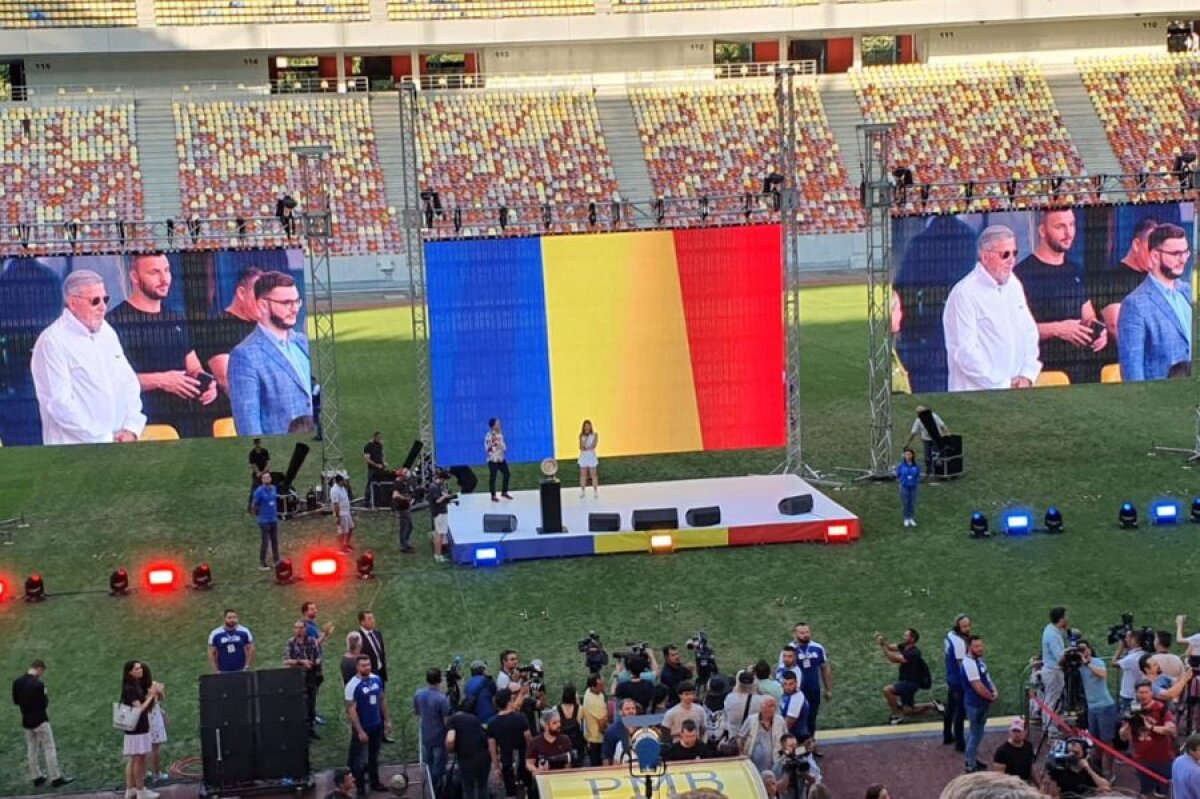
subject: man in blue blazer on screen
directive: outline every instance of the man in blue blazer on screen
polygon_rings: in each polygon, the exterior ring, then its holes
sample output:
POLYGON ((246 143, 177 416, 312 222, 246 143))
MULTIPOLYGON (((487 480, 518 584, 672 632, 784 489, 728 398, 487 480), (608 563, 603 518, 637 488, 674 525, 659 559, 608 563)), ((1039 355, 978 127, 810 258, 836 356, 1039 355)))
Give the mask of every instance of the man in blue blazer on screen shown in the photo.
POLYGON ((1175 225, 1165 224, 1154 229, 1148 240, 1150 269, 1147 278, 1121 302, 1118 326, 1119 358, 1123 382, 1159 379, 1189 375, 1191 362, 1192 302, 1190 287, 1184 277, 1190 255, 1190 241, 1187 231, 1175 225))
POLYGON ((307 337, 295 330, 302 301, 294 279, 284 272, 267 271, 259 278, 254 287, 259 319, 256 329, 231 351, 228 367, 230 403, 238 435, 275 435, 288 433, 311 432, 314 428, 311 392, 311 370, 307 337))

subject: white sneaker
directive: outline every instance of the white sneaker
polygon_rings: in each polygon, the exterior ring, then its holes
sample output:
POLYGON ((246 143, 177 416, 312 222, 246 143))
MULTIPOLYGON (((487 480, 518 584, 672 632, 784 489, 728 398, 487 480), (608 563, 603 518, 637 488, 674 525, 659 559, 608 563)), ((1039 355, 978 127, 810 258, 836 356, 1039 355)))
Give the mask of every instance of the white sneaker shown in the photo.
POLYGON ((160 794, 154 791, 147 789, 143 789, 137 792, 137 799, 159 799, 160 794))
POLYGON ((909 526, 915 528, 917 525, 915 518, 911 518, 913 519, 909 519, 909 526))
POLYGON ((586 491, 585 489, 581 489, 580 494, 580 498, 585 500, 586 496, 586 491))

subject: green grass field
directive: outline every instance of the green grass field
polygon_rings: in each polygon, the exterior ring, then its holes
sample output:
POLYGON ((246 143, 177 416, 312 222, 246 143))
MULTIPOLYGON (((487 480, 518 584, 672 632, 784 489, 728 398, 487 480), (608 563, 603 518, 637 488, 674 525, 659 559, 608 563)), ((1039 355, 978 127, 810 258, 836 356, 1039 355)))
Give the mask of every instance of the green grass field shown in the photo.
MULTIPOLYGON (((352 628, 357 609, 373 607, 389 642, 393 706, 404 721, 405 747, 385 750, 393 759, 413 753, 414 727, 405 710, 425 668, 445 665, 453 654, 495 660, 505 646, 547 662, 550 690, 586 675, 574 643, 591 628, 612 648, 632 639, 679 643, 700 628, 709 633, 724 672, 777 651, 795 620, 808 620, 834 660, 835 698, 822 712, 827 727, 880 723, 886 716, 878 688, 895 677, 870 638, 875 629, 894 636, 907 624, 921 629, 938 674, 940 639, 956 612, 969 612, 989 645, 989 660, 1000 679, 1003 712, 1018 710, 1021 671, 1037 644, 1050 605, 1066 604, 1074 623, 1095 639, 1128 608, 1140 622, 1166 627, 1179 611, 1200 615, 1189 584, 1197 564, 1197 526, 1122 532, 1115 525, 1116 506, 1126 496, 1143 504, 1161 493, 1189 498, 1200 486, 1181 457, 1149 455, 1152 443, 1187 444, 1192 440, 1196 384, 1190 381, 1125 387, 1104 386, 934 398, 939 414, 968 440, 968 477, 955 483, 921 488, 916 530, 901 528, 894 484, 858 484, 836 493, 836 499, 863 518, 864 538, 852 547, 784 546, 520 563, 480 572, 434 565, 427 545, 415 558, 398 555, 386 515, 361 515, 358 541, 378 551, 378 581, 280 588, 256 568, 257 528, 244 512, 247 442, 199 441, 119 447, 0 450, 0 519, 24 510, 34 524, 0 550, 0 571, 12 578, 39 569, 54 596, 42 605, 0 604, 0 675, 11 680, 35 657, 45 658, 60 758, 82 788, 107 788, 121 783, 120 739, 108 722, 124 659, 145 659, 168 688, 172 760, 198 755, 196 676, 205 670, 205 640, 226 605, 238 608, 258 640, 260 665, 277 664, 301 600, 313 598, 342 634, 352 628), (111 569, 136 566, 157 555, 174 555, 188 567, 204 559, 212 564, 217 585, 211 593, 113 599, 103 594, 111 569), (970 510, 996 511, 1011 502, 1064 508, 1068 532, 1061 536, 972 542, 964 534, 970 510)), ((866 457, 865 289, 858 285, 806 290, 803 384, 807 460, 819 469, 863 465, 866 457)), ((378 427, 395 460, 415 433, 414 366, 406 311, 388 309, 342 312, 337 319, 343 443, 354 473, 368 433, 378 427)), ((770 471, 782 458, 777 451, 604 460, 602 480, 623 482, 770 471)), ((0 731, 0 795, 27 791, 23 743, 14 707, 0 731)), ((330 721, 314 750, 315 764, 329 767, 344 759, 346 737, 334 675, 321 694, 321 711, 330 721)), ((295 551, 332 531, 327 519, 284 524, 284 551, 295 551)), ((896 399, 898 438, 906 437, 914 400, 896 399)), ((534 468, 514 472, 517 489, 535 486, 534 468)), ((268 442, 278 461, 286 458, 290 441, 268 442)), ((315 482, 318 459, 312 458, 299 483, 315 482)))

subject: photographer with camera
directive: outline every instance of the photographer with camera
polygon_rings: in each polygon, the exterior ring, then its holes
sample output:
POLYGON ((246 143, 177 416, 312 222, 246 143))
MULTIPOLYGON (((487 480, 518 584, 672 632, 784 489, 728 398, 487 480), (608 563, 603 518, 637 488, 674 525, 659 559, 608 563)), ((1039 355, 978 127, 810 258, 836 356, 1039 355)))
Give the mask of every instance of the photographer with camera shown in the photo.
MULTIPOLYGON (((1065 682, 1064 667, 1066 665, 1067 633, 1069 625, 1065 607, 1054 607, 1049 612, 1049 623, 1044 626, 1041 641, 1041 650, 1042 666, 1041 671, 1042 687, 1042 698, 1048 708, 1058 711, 1061 707, 1065 682)), ((1042 713, 1043 726, 1051 724, 1048 712, 1042 713)))
POLYGON ((918 717, 924 714, 945 712, 945 708, 936 701, 919 704, 914 703, 917 690, 929 689, 932 684, 931 674, 916 644, 920 635, 914 628, 906 628, 901 645, 889 644, 881 633, 876 632, 874 637, 888 661, 898 665, 898 677, 895 683, 886 686, 881 690, 890 709, 889 724, 895 725, 901 723, 904 718, 918 717))
MULTIPOLYGON (((543 729, 542 734, 531 741, 527 749, 525 763, 527 771, 534 775, 571 768, 573 764, 573 745, 570 739, 562 733, 561 719, 556 710, 549 710, 544 713, 541 720, 543 729)), ((536 785, 535 780, 528 788, 536 785)))
MULTIPOLYGON (((1110 629, 1108 639, 1110 643, 1120 643, 1112 659, 1122 671, 1118 700, 1120 713, 1126 713, 1135 699, 1135 685, 1142 675, 1139 663, 1141 657, 1145 652, 1146 646, 1143 642, 1143 632, 1149 628, 1139 631, 1133 627, 1133 614, 1126 612, 1121 617, 1122 623, 1110 629)), ((1153 646, 1152 639, 1148 646, 1153 646)), ((1152 637, 1154 631, 1149 630, 1152 637)))
POLYGON ((448 507, 451 502, 456 500, 457 496, 448 490, 447 483, 451 475, 447 470, 439 469, 435 474, 435 479, 428 490, 428 500, 434 531, 434 560, 440 563, 448 561, 444 553, 448 536, 450 532, 448 520, 448 507))
POLYGON ((700 760, 714 758, 715 754, 712 748, 702 737, 705 732, 705 728, 696 724, 693 720, 687 719, 682 722, 679 729, 678 739, 664 752, 663 759, 668 762, 700 760))
POLYGON ((1043 790, 1052 796, 1061 799, 1084 799, 1093 795, 1098 791, 1108 791, 1111 787, 1110 782, 1094 770, 1087 757, 1088 747, 1087 740, 1080 738, 1071 738, 1055 743, 1047 763, 1046 778, 1043 782, 1043 790))
MULTIPOLYGON (((1132 743, 1133 758, 1140 766, 1166 779, 1170 780, 1176 730, 1174 718, 1167 706, 1154 699, 1151 683, 1146 680, 1139 680, 1135 685, 1135 697, 1128 712, 1123 715, 1119 733, 1121 740, 1132 743)), ((1165 794, 1165 787, 1157 780, 1139 770, 1138 775, 1140 791, 1144 799, 1148 799, 1157 794, 1165 794)))
POLYGON ((495 702, 498 712, 490 721, 487 728, 490 752, 495 769, 503 781, 506 797, 516 797, 518 778, 527 785, 533 781, 525 771, 525 759, 527 746, 531 739, 531 735, 527 719, 519 712, 520 696, 508 688, 501 688, 497 691, 495 702))
POLYGON ((777 784, 777 795, 784 798, 807 796, 811 787, 821 782, 822 775, 815 758, 801 745, 802 741, 798 740, 796 736, 788 734, 782 737, 780 748, 772 768, 777 784))
MULTIPOLYGON (((1081 681, 1086 699, 1088 732, 1095 740, 1112 745, 1116 740, 1118 713, 1117 706, 1109 691, 1107 680, 1107 668, 1103 660, 1095 655, 1090 642, 1082 639, 1077 643, 1083 667, 1080 671, 1081 681)), ((1101 771, 1110 776, 1113 772, 1113 756, 1108 750, 1097 747, 1101 771)))
POLYGON ((698 631, 694 636, 685 642, 685 647, 694 654, 696 674, 695 679, 699 686, 707 686, 712 677, 718 674, 719 670, 715 654, 704 631, 698 631))
POLYGON ((659 682, 667 687, 669 694, 669 706, 674 706, 679 703, 680 699, 678 686, 683 682, 692 680, 692 668, 682 663, 680 650, 677 645, 671 644, 663 647, 664 662, 659 675, 659 682))
POLYGON ((600 673, 605 665, 609 663, 609 657, 598 634, 594 631, 589 631, 586 637, 577 643, 577 650, 584 655, 585 664, 590 674, 594 675, 600 673))
POLYGON ((704 706, 696 703, 696 687, 691 681, 683 681, 679 686, 680 702, 665 713, 662 720, 661 725, 669 730, 672 740, 680 740, 682 725, 689 721, 693 722, 700 731, 701 740, 707 741, 708 731, 709 714, 704 706))

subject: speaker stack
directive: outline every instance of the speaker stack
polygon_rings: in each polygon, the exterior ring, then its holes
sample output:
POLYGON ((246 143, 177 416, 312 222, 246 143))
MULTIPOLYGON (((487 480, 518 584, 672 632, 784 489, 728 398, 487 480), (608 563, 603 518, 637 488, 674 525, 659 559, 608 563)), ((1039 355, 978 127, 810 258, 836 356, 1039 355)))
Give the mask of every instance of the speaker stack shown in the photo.
POLYGON ((276 669, 260 671, 202 675, 199 682, 201 739, 204 788, 219 791, 236 785, 259 781, 282 782, 299 785, 311 780, 305 674, 297 669, 276 669))

